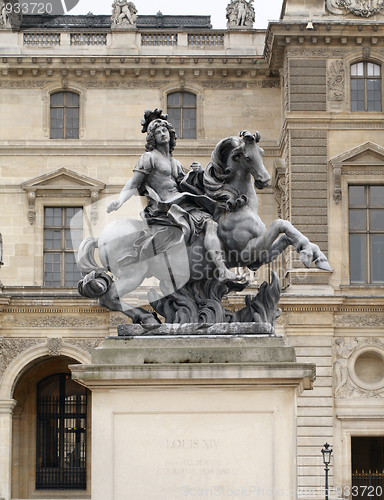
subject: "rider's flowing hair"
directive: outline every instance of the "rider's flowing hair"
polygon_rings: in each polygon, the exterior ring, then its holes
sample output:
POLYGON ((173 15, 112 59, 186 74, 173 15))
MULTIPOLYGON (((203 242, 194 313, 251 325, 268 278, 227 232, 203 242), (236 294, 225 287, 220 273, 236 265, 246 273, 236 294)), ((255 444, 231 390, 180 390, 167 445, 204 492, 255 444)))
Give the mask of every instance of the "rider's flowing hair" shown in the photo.
POLYGON ((240 195, 239 191, 233 188, 228 185, 234 177, 235 167, 227 164, 229 157, 233 157, 237 154, 243 154, 245 150, 245 146, 244 139, 237 137, 230 137, 221 141, 216 147, 211 156, 211 161, 207 166, 204 172, 203 181, 206 195, 215 200, 220 207, 227 211, 234 211, 248 203, 248 199, 246 195, 240 195))
POLYGON ((160 119, 156 119, 151 122, 148 126, 145 148, 146 151, 153 151, 156 147, 155 135, 154 134, 156 129, 161 126, 165 126, 168 130, 170 135, 170 141, 169 146, 171 154, 175 147, 177 138, 175 129, 171 123, 165 120, 160 119))

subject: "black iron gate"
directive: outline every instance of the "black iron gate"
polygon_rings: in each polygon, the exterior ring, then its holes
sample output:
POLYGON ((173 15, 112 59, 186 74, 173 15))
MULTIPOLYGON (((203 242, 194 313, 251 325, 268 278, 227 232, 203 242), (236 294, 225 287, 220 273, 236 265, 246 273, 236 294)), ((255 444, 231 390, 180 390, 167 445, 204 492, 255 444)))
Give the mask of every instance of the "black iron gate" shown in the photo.
POLYGON ((36 472, 36 490, 86 490, 86 441, 87 397, 86 389, 70 379, 69 374, 61 373, 46 378, 38 384, 37 405, 37 441, 36 472))

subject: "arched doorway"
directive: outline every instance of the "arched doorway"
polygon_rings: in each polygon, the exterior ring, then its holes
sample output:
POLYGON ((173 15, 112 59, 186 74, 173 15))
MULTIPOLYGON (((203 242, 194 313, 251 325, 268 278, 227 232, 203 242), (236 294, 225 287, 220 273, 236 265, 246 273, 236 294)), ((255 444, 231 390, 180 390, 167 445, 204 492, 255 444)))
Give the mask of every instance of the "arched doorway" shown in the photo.
POLYGON ((90 391, 71 379, 69 364, 79 364, 73 358, 62 356, 37 360, 26 368, 16 384, 13 397, 18 402, 13 412, 12 453, 12 498, 27 498, 38 495, 61 498, 65 490, 66 498, 90 498, 90 410, 90 391))

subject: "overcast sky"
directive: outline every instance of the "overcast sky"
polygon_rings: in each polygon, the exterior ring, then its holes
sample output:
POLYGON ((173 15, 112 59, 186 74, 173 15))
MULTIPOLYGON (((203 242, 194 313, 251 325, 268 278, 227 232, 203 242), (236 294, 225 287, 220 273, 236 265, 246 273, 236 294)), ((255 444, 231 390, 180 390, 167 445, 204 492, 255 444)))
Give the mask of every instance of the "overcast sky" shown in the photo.
MULTIPOLYGON (((155 15, 159 10, 165 15, 210 15, 212 24, 214 29, 224 29, 226 26, 226 7, 230 0, 195 0, 191 1, 179 0, 132 0, 138 10, 139 15, 155 15)), ((283 0, 254 0, 254 5, 256 17, 254 28, 261 29, 266 29, 269 20, 278 20, 280 15, 281 8, 283 0)), ((90 11, 94 14, 110 14, 111 10, 112 0, 79 0, 78 5, 68 13, 71 14, 86 14, 90 11)))

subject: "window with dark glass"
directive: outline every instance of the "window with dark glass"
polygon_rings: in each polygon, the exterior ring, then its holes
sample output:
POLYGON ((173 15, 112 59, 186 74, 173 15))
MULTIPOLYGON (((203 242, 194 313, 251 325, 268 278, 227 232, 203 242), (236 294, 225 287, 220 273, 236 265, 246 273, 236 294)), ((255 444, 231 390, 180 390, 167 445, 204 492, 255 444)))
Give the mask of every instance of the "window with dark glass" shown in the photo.
POLYGON ((384 284, 384 186, 349 186, 349 234, 350 256, 350 277, 351 283, 358 284, 384 284))
POLYGON ((357 111, 380 112, 382 109, 381 69, 380 65, 371 62, 363 61, 351 65, 351 111, 357 111))
POLYGON ((352 495, 360 499, 367 500, 371 499, 380 500, 384 499, 384 436, 351 436, 352 482, 352 495))
POLYGON ((37 392, 36 479, 36 490, 86 490, 86 437, 87 415, 87 392, 86 388, 72 380, 69 374, 58 373, 45 378, 38 383, 37 392))
POLYGON ((177 137, 181 139, 196 139, 196 95, 188 92, 176 92, 168 95, 167 104, 168 119, 172 123, 176 130, 177 137))
POLYGON ((82 240, 83 212, 82 207, 45 207, 44 212, 44 285, 58 287, 64 286, 69 287, 75 287, 82 276, 77 266, 76 259, 77 250, 82 240))
POLYGON ((51 95, 50 102, 50 121, 51 139, 79 139, 79 95, 72 92, 57 92, 51 95))

